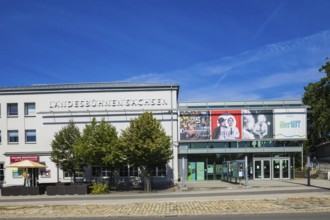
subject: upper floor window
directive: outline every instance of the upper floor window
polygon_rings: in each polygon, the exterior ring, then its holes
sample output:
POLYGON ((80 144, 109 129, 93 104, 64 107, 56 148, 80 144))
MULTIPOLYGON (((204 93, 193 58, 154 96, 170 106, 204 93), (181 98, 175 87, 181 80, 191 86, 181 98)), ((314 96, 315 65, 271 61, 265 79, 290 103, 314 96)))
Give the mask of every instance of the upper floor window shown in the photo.
POLYGON ((36 141, 36 130, 26 130, 25 133, 25 139, 26 143, 35 143, 36 141))
POLYGON ((36 114, 36 112, 35 103, 25 103, 25 116, 35 116, 36 114))
POLYGON ((18 130, 9 130, 8 133, 8 142, 11 143, 18 143, 19 141, 19 139, 18 130))
POLYGON ((7 112, 8 116, 13 117, 18 116, 18 104, 16 103, 8 103, 7 106, 7 112))

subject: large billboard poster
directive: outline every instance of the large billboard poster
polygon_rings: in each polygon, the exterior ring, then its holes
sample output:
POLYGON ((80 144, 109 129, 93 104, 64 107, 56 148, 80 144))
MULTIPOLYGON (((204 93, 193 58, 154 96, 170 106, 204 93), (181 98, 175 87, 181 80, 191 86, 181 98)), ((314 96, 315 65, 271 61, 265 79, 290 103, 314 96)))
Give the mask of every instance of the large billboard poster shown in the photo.
POLYGON ((243 122, 242 133, 242 139, 246 140, 251 139, 272 139, 273 137, 273 111, 271 110, 242 110, 242 118, 243 122))
POLYGON ((180 140, 201 140, 210 139, 210 116, 209 111, 182 111, 184 112, 180 112, 180 140))
POLYGON ((211 117, 212 139, 215 140, 236 140, 241 139, 242 122, 241 119, 241 110, 215 110, 211 111, 211 117))
POLYGON ((306 139, 307 134, 306 121, 306 109, 302 108, 290 109, 286 109, 263 110, 249 110, 245 109, 241 110, 222 110, 200 111, 186 111, 180 112, 180 140, 218 140, 220 141, 241 140, 284 139, 306 139))
POLYGON ((306 110, 304 109, 276 109, 274 110, 275 128, 274 139, 305 139, 306 137, 306 133, 307 129, 306 124, 306 110))

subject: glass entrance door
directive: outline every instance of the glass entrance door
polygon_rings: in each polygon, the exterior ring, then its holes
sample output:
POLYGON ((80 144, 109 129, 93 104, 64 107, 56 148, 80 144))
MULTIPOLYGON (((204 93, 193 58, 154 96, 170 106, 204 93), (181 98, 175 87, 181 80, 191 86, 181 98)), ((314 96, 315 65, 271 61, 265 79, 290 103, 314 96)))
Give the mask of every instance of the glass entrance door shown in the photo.
POLYGON ((273 179, 289 179, 290 177, 290 159, 274 159, 273 162, 273 179))
POLYGON ((254 162, 254 179, 270 179, 271 177, 271 163, 270 159, 255 159, 254 162))

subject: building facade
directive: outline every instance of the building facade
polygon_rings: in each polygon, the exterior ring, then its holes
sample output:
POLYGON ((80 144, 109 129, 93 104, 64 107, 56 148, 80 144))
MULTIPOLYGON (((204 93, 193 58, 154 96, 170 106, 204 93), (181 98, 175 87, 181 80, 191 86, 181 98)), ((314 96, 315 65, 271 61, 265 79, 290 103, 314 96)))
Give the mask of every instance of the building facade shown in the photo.
MULTIPOLYGON (((54 134, 64 127, 71 120, 82 130, 94 117, 98 121, 105 120, 115 126, 118 133, 127 128, 131 119, 135 118, 147 111, 152 112, 155 118, 159 120, 173 144, 173 153, 177 155, 178 126, 177 122, 178 108, 177 104, 179 85, 117 83, 86 83, 82 84, 38 85, 23 87, 0 88, 0 108, 1 112, 0 123, 0 181, 7 185, 23 185, 22 169, 5 167, 12 163, 27 159, 44 164, 47 168, 34 171, 35 182, 41 183, 70 182, 73 174, 66 173, 56 167, 50 158, 51 148, 51 142, 54 138, 54 134)), ((162 181, 172 181, 178 178, 173 170, 177 170, 177 158, 174 156, 167 166, 156 168, 155 175, 162 181)), ((79 178, 89 181, 95 178, 109 177, 109 172, 100 167, 90 167, 78 175, 79 178)), ((138 182, 138 168, 127 166, 117 172, 119 177, 131 178, 131 182, 138 182)))
MULTIPOLYGON (((44 164, 46 168, 34 170, 35 182, 41 183, 72 182, 72 174, 64 172, 57 167, 50 159, 51 145, 54 135, 72 120, 82 130, 94 117, 98 121, 104 119, 116 127, 118 133, 127 128, 131 119, 135 118, 147 111, 152 112, 155 118, 160 121, 167 134, 171 137, 173 153, 173 158, 166 166, 155 168, 153 181, 166 182, 216 180, 226 180, 230 177, 243 177, 243 168, 251 179, 261 179, 265 180, 294 178, 293 174, 297 161, 302 159, 303 143, 306 138, 306 107, 300 100, 284 101, 253 101, 231 102, 184 102, 178 103, 179 86, 174 84, 121 83, 82 83, 78 84, 36 85, 21 87, 0 88, 0 183, 7 185, 23 185, 22 169, 16 168, 6 168, 9 164, 27 159, 44 164), (246 159, 247 165, 241 163, 246 159)), ((137 184, 141 182, 139 169, 128 165, 118 171, 116 180, 132 182, 137 184)), ((98 178, 109 179, 109 171, 99 167, 86 167, 85 171, 77 174, 81 180, 91 181, 98 178)))
POLYGON ((179 103, 179 123, 180 127, 178 156, 179 160, 179 172, 185 181, 205 180, 215 180, 220 179, 229 181, 243 179, 246 175, 251 179, 269 180, 276 179, 285 179, 294 178, 294 171, 298 161, 303 162, 303 142, 307 137, 306 117, 307 113, 307 107, 299 100, 294 100, 290 101, 253 101, 211 102, 185 102, 179 103))

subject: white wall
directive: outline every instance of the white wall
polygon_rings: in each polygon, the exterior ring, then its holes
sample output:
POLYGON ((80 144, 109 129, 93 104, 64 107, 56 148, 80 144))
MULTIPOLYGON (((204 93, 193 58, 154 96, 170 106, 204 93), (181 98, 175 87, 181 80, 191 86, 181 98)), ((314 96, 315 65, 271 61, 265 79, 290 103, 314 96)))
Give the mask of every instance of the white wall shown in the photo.
MULTIPOLYGON (((177 149, 176 145, 178 140, 177 107, 177 90, 157 91, 132 91, 110 92, 99 92, 36 94, 10 95, 0 95, 0 105, 1 110, 0 125, 2 140, 0 147, 0 162, 5 162, 5 166, 10 164, 10 155, 28 154, 37 155, 41 154, 40 161, 46 163, 47 169, 51 169, 51 178, 39 178, 40 182, 56 182, 58 178, 57 176, 57 169, 55 165, 48 156, 51 150, 51 142, 55 133, 68 124, 68 120, 73 120, 82 132, 86 123, 89 123, 94 116, 99 121, 104 118, 115 126, 119 133, 128 126, 131 119, 136 117, 145 111, 151 111, 158 120, 160 120, 167 134, 171 136, 174 145, 174 158, 168 165, 174 169, 174 179, 177 179, 177 149), (37 113, 35 117, 24 117, 24 103, 32 103, 36 103, 36 111, 37 113), (18 118, 7 118, 7 103, 18 103, 18 118), (37 142, 29 144, 25 143, 25 129, 36 129, 37 142), (7 130, 19 130, 19 144, 9 144, 7 138, 7 130), (108 106, 94 105, 93 100, 99 101, 106 100, 118 104, 118 99, 124 106, 112 105, 108 106)), ((9 184, 23 184, 23 180, 12 178, 12 170, 16 168, 5 169, 5 181, 9 184)), ((60 172, 61 176, 59 178, 63 179, 62 172, 60 172)))

